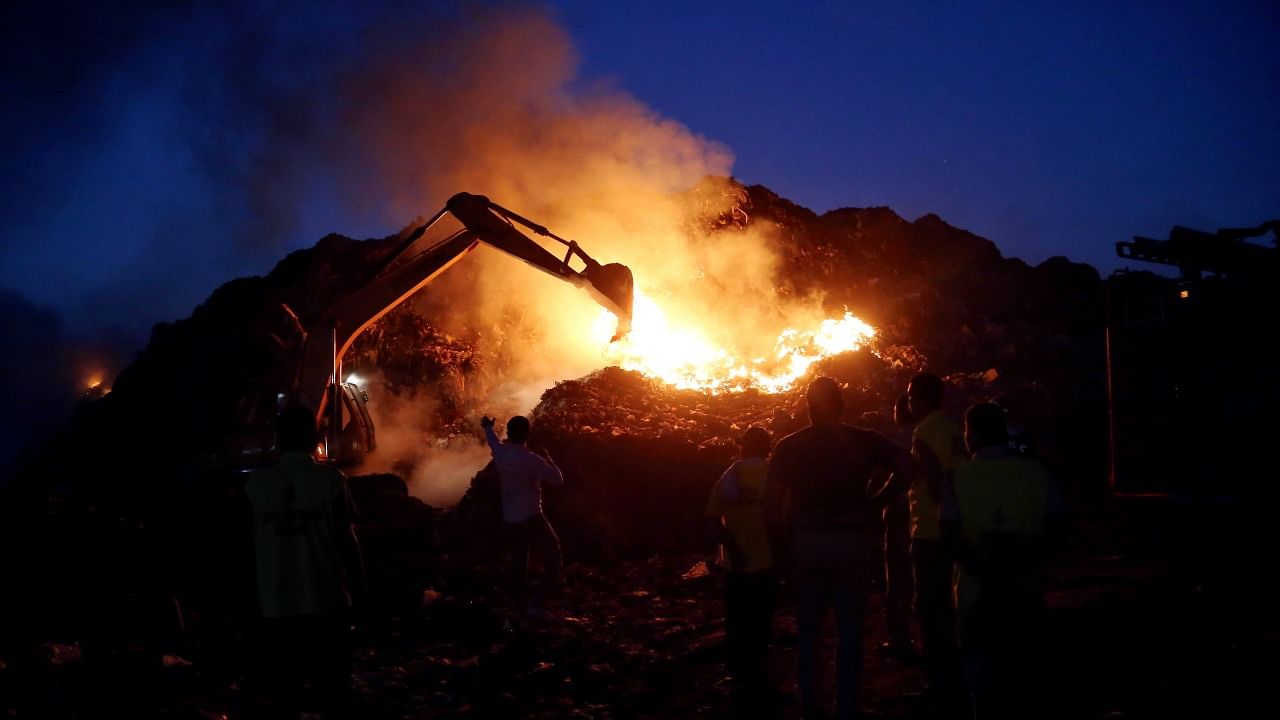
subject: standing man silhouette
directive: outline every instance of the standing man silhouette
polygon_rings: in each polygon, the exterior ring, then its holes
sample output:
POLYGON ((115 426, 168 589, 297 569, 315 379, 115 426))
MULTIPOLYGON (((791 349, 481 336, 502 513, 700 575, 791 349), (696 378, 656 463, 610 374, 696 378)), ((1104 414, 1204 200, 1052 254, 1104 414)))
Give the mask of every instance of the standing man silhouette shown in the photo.
POLYGON ((304 683, 308 679, 321 695, 326 718, 351 716, 352 665, 351 612, 353 604, 363 605, 367 594, 362 556, 354 530, 357 514, 342 471, 315 461, 312 455, 319 441, 315 415, 307 408, 295 407, 282 410, 277 421, 277 443, 282 455, 278 464, 254 471, 245 482, 245 493, 252 507, 258 598, 261 612, 264 661, 271 697, 265 699, 284 717, 297 717, 304 683))
POLYGON ((513 416, 506 424, 507 440, 501 443, 494 429, 495 421, 486 415, 481 422, 500 480, 504 533, 509 540, 511 551, 510 581, 514 597, 524 605, 523 612, 530 617, 545 616, 544 595, 558 584, 562 567, 562 554, 558 537, 543 512, 542 485, 558 486, 564 482, 561 472, 548 455, 526 447, 532 428, 527 416, 513 416), (532 558, 542 569, 541 586, 537 592, 528 592, 529 563, 532 558))
POLYGON ((947 494, 948 474, 967 459, 961 427, 942 411, 945 385, 939 376, 923 371, 912 378, 907 391, 910 410, 916 421, 912 437, 912 453, 921 465, 922 473, 910 488, 911 552, 915 576, 916 610, 920 622, 923 657, 928 685, 926 694, 931 703, 945 710, 956 711, 966 705, 958 653, 952 591, 953 559, 943 543, 939 523, 940 500, 947 494))
POLYGON ((875 566, 873 547, 877 514, 915 479, 919 469, 908 452, 879 433, 841 423, 844 404, 840 386, 830 377, 820 377, 809 385, 806 396, 810 425, 782 439, 775 448, 766 482, 766 517, 778 547, 774 557, 789 553, 791 575, 796 595, 797 641, 797 675, 802 713, 807 717, 823 717, 817 684, 819 633, 828 607, 835 607, 838 639, 836 668, 837 712, 839 718, 858 718, 858 696, 863 650, 863 624, 875 566), (883 490, 871 496, 867 485, 877 470, 892 473, 883 490))

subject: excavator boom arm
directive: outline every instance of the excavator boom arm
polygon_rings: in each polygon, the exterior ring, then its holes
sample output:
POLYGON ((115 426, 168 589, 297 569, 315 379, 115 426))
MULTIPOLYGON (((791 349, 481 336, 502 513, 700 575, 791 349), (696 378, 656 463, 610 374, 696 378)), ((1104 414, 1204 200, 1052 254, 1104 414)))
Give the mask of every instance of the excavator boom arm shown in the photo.
POLYGON ((331 387, 340 382, 340 359, 361 332, 444 272, 482 242, 560 279, 587 290, 594 299, 618 317, 617 339, 629 331, 633 297, 633 277, 628 267, 618 264, 601 265, 572 241, 568 241, 478 195, 459 193, 450 199, 444 209, 409 235, 377 275, 361 289, 333 304, 308 335, 296 387, 296 396, 302 404, 316 409, 319 418, 323 421, 331 387), (514 227, 516 222, 567 247, 563 260, 514 227), (579 272, 570 263, 575 257, 585 265, 579 272))
POLYGON ((621 339, 629 331, 633 306, 633 277, 629 268, 618 263, 601 264, 588 255, 576 242, 564 239, 552 233, 544 227, 526 219, 490 201, 487 197, 460 192, 448 201, 446 209, 463 223, 479 240, 519 259, 538 269, 583 288, 600 304, 615 315, 619 324, 613 340, 621 339), (564 258, 560 259, 516 229, 513 223, 519 223, 536 233, 555 240, 567 248, 564 258), (576 272, 569 263, 574 257, 583 262, 585 269, 576 272))

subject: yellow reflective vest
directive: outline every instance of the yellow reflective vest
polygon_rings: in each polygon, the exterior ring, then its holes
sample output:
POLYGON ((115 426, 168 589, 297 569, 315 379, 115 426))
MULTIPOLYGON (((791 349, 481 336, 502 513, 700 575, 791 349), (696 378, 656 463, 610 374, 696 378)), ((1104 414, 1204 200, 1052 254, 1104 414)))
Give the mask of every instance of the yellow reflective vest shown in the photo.
MULTIPOLYGON (((1037 461, 1012 455, 1005 447, 982 450, 972 460, 961 465, 952 472, 952 493, 942 511, 943 519, 959 521, 961 541, 978 557, 988 559, 1011 554, 1034 554, 1043 537, 1045 520, 1049 511, 1051 486, 1048 474, 1037 461)), ((957 564, 954 585, 957 614, 970 614, 979 609, 984 586, 969 572, 957 564)), ((998 578, 1007 590, 1023 594, 1038 592, 1038 572, 1024 567, 1017 575, 998 578)))
POLYGON ((755 572, 768 569, 773 565, 772 555, 763 506, 764 488, 769 466, 767 459, 750 457, 738 460, 725 471, 710 495, 706 511, 708 517, 719 518, 741 552, 741 564, 737 564, 722 544, 718 549, 717 562, 724 569, 736 572, 755 572))
MULTIPOLYGON (((913 454, 918 461, 920 458, 914 449, 915 441, 921 441, 931 449, 938 459, 945 473, 953 470, 966 460, 963 436, 960 426, 940 410, 935 410, 917 423, 912 434, 913 454)), ((914 481, 909 490, 911 537, 915 539, 939 539, 941 535, 938 523, 939 501, 929 489, 926 478, 920 476, 914 481)))
POLYGON ((335 468, 315 462, 306 452, 285 452, 277 465, 258 469, 247 479, 245 491, 253 510, 258 595, 262 615, 266 618, 341 612, 351 604, 350 582, 339 551, 340 533, 349 533, 355 510, 343 474, 335 468))

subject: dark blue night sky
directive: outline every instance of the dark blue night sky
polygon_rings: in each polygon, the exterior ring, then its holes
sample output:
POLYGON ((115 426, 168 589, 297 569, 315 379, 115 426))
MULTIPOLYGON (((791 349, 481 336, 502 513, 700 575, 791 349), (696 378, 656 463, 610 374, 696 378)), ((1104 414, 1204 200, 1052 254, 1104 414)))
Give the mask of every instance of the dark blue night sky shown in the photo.
MULTIPOLYGON (((2 157, 7 182, 0 198, 0 288, 6 307, 41 308, 61 316, 69 334, 113 333, 140 345, 150 324, 186 316, 214 287, 235 276, 265 272, 285 253, 333 231, 359 237, 388 235, 410 220, 402 211, 359 200, 378 195, 378 176, 362 181, 352 139, 322 120, 351 110, 350 70, 394 62, 402 49, 448 43, 449 24, 477 12, 536 12, 561 29, 579 63, 569 88, 606 87, 633 95, 656 115, 728 148, 738 180, 761 184, 818 212, 846 206, 887 205, 910 220, 928 212, 995 241, 1004 253, 1035 263, 1057 254, 1092 264, 1105 274, 1117 266, 1113 245, 1134 235, 1163 237, 1175 223, 1204 229, 1257 223, 1280 215, 1280 82, 1280 6, 1273 2, 608 3, 563 1, 544 4, 438 3, 229 3, 13 4, 4 11, 2 157)), ((476 23, 452 52, 486 53, 485 32, 476 23)))

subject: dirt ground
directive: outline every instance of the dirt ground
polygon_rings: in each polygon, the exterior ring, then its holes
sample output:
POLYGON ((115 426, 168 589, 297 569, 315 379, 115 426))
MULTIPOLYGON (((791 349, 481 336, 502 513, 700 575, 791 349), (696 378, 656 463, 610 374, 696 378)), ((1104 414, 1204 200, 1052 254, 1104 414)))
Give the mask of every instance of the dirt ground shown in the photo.
MULTIPOLYGON (((602 568, 574 562, 570 553, 563 591, 549 620, 514 623, 503 609, 496 568, 459 562, 436 574, 437 583, 422 589, 420 601, 361 625, 358 633, 354 680, 360 717, 692 718, 732 716, 724 664, 719 574, 682 578, 704 555, 657 556, 602 568)), ((1251 717, 1265 707, 1280 659, 1280 632, 1269 602, 1247 583, 1252 556, 1203 513, 1140 505, 1077 518, 1074 535, 1055 560, 1037 657, 1029 658, 1039 679, 1040 718, 1144 718, 1251 717)), ((0 671, 1 706, 9 717, 245 717, 247 674, 254 652, 246 630, 233 622, 204 620, 192 613, 185 634, 175 641, 155 644, 143 640, 98 653, 68 638, 42 644, 34 666, 5 665, 0 671)), ((881 593, 873 595, 867 626, 862 700, 870 717, 930 718, 919 694, 925 684, 921 670, 875 651, 886 636, 881 593)), ((779 690, 794 694, 794 619, 785 590, 773 634, 772 675, 779 690)), ((794 700, 780 708, 781 718, 799 717, 794 700)))

